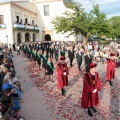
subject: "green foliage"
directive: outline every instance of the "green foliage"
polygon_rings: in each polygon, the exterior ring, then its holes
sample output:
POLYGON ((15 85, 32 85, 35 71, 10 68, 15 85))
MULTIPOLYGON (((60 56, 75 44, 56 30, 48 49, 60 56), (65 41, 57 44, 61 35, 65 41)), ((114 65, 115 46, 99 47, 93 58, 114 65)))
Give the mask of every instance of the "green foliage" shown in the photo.
POLYGON ((99 44, 108 44, 112 41, 103 40, 98 41, 101 43, 99 44))
POLYGON ((112 17, 110 20, 109 18, 109 22, 111 26, 111 34, 112 38, 120 38, 120 16, 116 16, 112 17))
POLYGON ((80 3, 76 3, 72 2, 73 3, 69 3, 68 5, 70 9, 68 10, 70 11, 65 11, 62 16, 58 16, 53 19, 52 23, 54 26, 54 28, 58 34, 59 33, 61 32, 63 34, 69 32, 69 35, 68 36, 72 35, 76 35, 82 33, 82 32, 84 33, 86 32, 85 28, 84 30, 85 16, 83 8, 80 7, 82 7, 80 3))
POLYGON ((118 44, 120 44, 120 41, 117 41, 118 44))
MULTIPOLYGON (((100 42, 99 40, 100 44, 110 44, 111 40, 100 40, 100 42)), ((116 41, 116 43, 120 44, 120 41, 116 41)))
POLYGON ((93 15, 92 19, 91 23, 92 22, 90 26, 91 26, 91 28, 90 32, 99 36, 105 35, 109 35, 110 34, 110 30, 108 21, 106 17, 106 14, 101 12, 99 9, 99 5, 93 5, 93 10, 91 12, 92 17, 93 15))
POLYGON ((69 7, 69 11, 65 11, 62 16, 57 16, 53 19, 51 23, 52 23, 54 27, 53 29, 55 29, 57 33, 63 33, 61 34, 68 33, 69 33, 67 37, 71 36, 69 35, 74 35, 81 34, 86 37, 87 35, 88 37, 90 33, 94 34, 98 36, 106 35, 106 36, 110 35, 110 27, 108 23, 108 20, 106 18, 106 14, 101 12, 100 13, 99 6, 100 5, 93 5, 93 10, 92 10, 88 13, 84 12, 84 9, 83 9, 81 4, 80 3, 72 2, 67 5, 69 7))

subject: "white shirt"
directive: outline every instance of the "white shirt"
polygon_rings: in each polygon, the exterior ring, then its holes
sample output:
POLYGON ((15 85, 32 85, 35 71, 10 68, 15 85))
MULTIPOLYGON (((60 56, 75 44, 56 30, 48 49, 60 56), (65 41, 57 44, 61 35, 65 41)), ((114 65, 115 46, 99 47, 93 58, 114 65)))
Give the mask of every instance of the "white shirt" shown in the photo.
POLYGON ((21 48, 18 46, 16 46, 16 49, 19 50, 21 48))

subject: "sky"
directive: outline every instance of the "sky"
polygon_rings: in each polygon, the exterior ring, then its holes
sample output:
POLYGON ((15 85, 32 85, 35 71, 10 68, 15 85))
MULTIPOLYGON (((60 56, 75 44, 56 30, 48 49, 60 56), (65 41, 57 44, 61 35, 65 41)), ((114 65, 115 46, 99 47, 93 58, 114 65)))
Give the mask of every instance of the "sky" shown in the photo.
MULTIPOLYGON (((107 18, 111 18, 112 16, 116 16, 120 15, 120 0, 92 0, 95 4, 99 4, 100 6, 100 11, 101 11, 107 14, 107 18)), ((90 0, 74 0, 81 3, 86 12, 90 11, 92 8, 92 2, 91 4, 90 0)))
MULTIPOLYGON (((117 16, 120 15, 120 0, 92 0, 95 4, 99 4, 100 5, 100 9, 101 11, 106 13, 107 14, 107 18, 109 18, 113 16, 117 16)), ((73 0, 79 2, 80 2, 87 13, 88 12, 92 9, 92 2, 91 4, 90 0, 73 0)), ((11 1, 9 0, 0 0, 0 2, 11 1)), ((20 0, 23 1, 25 0, 20 0)))

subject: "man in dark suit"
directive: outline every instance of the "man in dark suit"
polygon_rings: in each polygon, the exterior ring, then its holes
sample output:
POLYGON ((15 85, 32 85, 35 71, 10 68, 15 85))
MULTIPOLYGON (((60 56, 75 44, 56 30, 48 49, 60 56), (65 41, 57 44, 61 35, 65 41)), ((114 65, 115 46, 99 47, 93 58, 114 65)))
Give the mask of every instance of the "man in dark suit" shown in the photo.
POLYGON ((55 60, 58 61, 59 50, 58 50, 57 46, 55 46, 54 51, 55 60))
POLYGON ((41 43, 42 55, 44 53, 45 47, 44 43, 41 43))
POLYGON ((87 55, 85 55, 85 69, 87 73, 88 71, 89 73, 90 69, 88 66, 92 63, 92 57, 90 53, 90 50, 88 50, 87 53, 87 55))
POLYGON ((50 49, 48 44, 46 47, 47 56, 49 56, 50 49))
POLYGON ((81 68, 82 60, 82 53, 80 49, 79 49, 76 55, 77 60, 78 70, 81 71, 80 66, 81 68))
POLYGON ((68 50, 68 58, 70 58, 69 55, 70 51, 70 47, 69 45, 67 52, 68 50))
POLYGON ((70 65, 72 68, 72 64, 74 57, 74 51, 72 47, 69 51, 68 56, 70 60, 70 65))
POLYGON ((52 45, 50 48, 50 56, 53 60, 53 54, 54 50, 52 45))

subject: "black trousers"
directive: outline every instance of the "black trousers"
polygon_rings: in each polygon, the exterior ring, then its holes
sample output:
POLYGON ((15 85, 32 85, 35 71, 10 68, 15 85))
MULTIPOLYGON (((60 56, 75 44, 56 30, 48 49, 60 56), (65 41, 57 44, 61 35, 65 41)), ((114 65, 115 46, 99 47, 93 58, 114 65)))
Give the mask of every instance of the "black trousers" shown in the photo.
POLYGON ((53 53, 50 53, 50 56, 53 60, 53 53))
POLYGON ((89 70, 91 69, 87 66, 85 66, 86 73, 87 72, 91 71, 89 70))
POLYGON ((17 56, 19 54, 20 56, 20 50, 17 50, 17 56))
POLYGON ((72 67, 73 58, 71 59, 70 57, 70 66, 72 67))
POLYGON ((58 54, 55 54, 55 60, 58 61, 58 54))
POLYGON ((82 61, 78 62, 77 63, 79 71, 82 63, 82 61))

